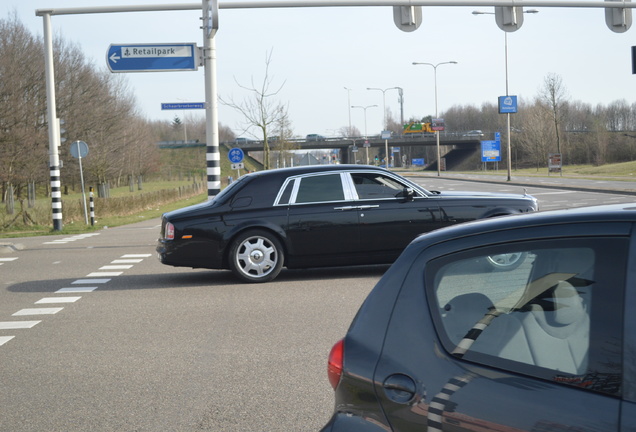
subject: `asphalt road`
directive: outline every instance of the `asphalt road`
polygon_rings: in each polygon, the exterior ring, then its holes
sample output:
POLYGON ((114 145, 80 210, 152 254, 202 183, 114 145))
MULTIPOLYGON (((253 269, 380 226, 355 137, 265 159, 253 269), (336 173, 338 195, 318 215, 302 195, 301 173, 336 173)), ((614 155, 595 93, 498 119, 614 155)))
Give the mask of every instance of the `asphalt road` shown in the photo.
MULTIPOLYGON (((153 255, 159 220, 151 220, 124 227, 104 229, 90 236, 57 236, 11 239, 12 246, 0 247, 0 431, 313 431, 325 424, 333 407, 333 394, 326 376, 326 359, 331 346, 343 335, 365 296, 385 271, 387 266, 285 271, 274 282, 254 285, 238 283, 229 272, 172 268, 160 264, 153 255)), ((541 210, 616 202, 636 202, 636 197, 629 194, 542 187, 535 183, 524 186, 541 201, 541 210)), ((523 192, 523 186, 504 183, 469 183, 463 178, 412 177, 430 190, 483 190, 523 192)))

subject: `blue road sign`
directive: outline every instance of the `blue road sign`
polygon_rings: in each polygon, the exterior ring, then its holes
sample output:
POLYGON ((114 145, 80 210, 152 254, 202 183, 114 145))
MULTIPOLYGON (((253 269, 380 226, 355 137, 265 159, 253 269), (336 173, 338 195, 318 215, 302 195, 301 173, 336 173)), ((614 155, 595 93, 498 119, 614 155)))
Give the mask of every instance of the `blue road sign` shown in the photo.
POLYGON ((167 44, 134 44, 110 45, 107 54, 107 64, 112 73, 125 72, 191 71, 197 70, 198 66, 197 55, 198 50, 195 43, 171 43, 167 44))
POLYGON ((490 140, 481 141, 482 162, 496 162, 501 161, 501 145, 500 141, 490 140))
POLYGON ((194 109, 205 109, 205 102, 199 102, 195 103, 191 102, 189 103, 161 103, 161 110, 173 110, 194 109))
POLYGON ((500 96, 498 100, 499 102, 499 114, 508 113, 517 113, 517 96, 500 96))
POLYGON ((228 153, 228 158, 231 163, 239 163, 243 161, 244 157, 244 151, 239 148, 232 148, 228 153))

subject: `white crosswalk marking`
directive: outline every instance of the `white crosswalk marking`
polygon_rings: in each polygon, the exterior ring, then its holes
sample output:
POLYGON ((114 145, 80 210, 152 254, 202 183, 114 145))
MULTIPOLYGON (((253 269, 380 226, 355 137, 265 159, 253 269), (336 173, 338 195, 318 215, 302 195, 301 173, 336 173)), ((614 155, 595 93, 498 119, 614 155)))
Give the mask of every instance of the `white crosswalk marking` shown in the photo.
POLYGON ((89 287, 90 286, 86 286, 82 287, 70 287, 62 288, 54 292, 57 294, 58 293, 86 293, 91 292, 97 289, 99 287, 95 286, 89 287))
POLYGON ((34 303, 37 304, 41 304, 62 303, 73 303, 80 299, 80 295, 75 297, 46 297, 41 299, 34 303))
POLYGON ((15 337, 13 336, 0 336, 0 346, 6 343, 15 337))
POLYGON ((61 308, 29 308, 23 309, 11 315, 14 316, 18 316, 39 315, 47 315, 56 314, 64 308, 60 307, 61 308))
POLYGON ((7 321, 5 322, 0 322, 0 330, 15 329, 28 329, 33 327, 42 321, 7 321))

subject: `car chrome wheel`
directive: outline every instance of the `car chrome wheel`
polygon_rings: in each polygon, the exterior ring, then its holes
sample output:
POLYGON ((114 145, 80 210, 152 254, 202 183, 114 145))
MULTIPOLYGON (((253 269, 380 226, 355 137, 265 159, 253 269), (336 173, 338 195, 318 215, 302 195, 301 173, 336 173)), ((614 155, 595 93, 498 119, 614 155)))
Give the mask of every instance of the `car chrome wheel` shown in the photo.
POLYGON ((507 270, 512 270, 518 267, 525 260, 527 253, 525 252, 518 252, 516 253, 508 253, 488 256, 487 259, 488 263, 496 270, 506 271, 507 270))
POLYGON ((283 258, 282 247, 276 238, 272 235, 264 232, 255 231, 244 233, 233 242, 230 252, 230 266, 235 275, 246 282, 265 282, 273 280, 278 274, 282 268, 283 258))

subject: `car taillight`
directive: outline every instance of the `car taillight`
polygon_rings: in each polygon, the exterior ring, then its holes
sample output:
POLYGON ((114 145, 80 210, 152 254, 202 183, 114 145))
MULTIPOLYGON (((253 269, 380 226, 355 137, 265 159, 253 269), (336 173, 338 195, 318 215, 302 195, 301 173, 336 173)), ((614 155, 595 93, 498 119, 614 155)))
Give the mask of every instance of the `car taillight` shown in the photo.
POLYGON ((344 339, 342 339, 333 346, 329 355, 328 364, 328 375, 329 381, 334 390, 336 389, 339 383, 342 373, 343 369, 344 353, 344 339))
POLYGON ((173 223, 167 222, 165 226, 164 234, 164 238, 167 240, 174 240, 175 232, 173 223))

